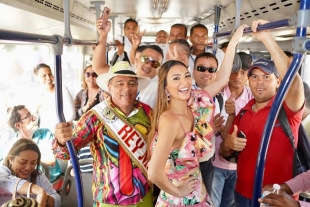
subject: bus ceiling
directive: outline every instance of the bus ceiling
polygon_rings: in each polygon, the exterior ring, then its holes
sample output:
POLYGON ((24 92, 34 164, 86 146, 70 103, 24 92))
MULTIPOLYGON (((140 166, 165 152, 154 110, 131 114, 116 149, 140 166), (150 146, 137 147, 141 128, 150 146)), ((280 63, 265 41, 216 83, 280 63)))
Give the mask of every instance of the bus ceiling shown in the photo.
MULTIPOLYGON (((133 0, 129 1, 117 0, 106 0, 101 7, 101 12, 106 5, 112 10, 111 16, 114 21, 115 34, 120 36, 123 32, 123 23, 128 17, 136 18, 141 28, 147 31, 143 40, 145 42, 154 42, 156 31, 163 30, 169 32, 170 26, 176 23, 186 24, 189 28, 193 25, 199 22, 207 26, 209 33, 209 42, 212 42, 214 27, 214 5, 221 5, 221 12, 219 24, 219 33, 233 30, 235 26, 236 5, 234 0, 212 0, 208 1, 194 0, 190 1, 186 0, 133 0)), ((0 4, 0 21, 1 29, 19 31, 47 35, 64 35, 64 22, 63 0, 2 0, 0 4)), ((265 19, 271 21, 284 19, 293 16, 299 8, 299 0, 265 0, 257 1, 243 0, 240 13, 240 23, 250 25, 254 19, 265 19)), ((95 25, 96 17, 94 5, 90 0, 72 0, 70 3, 70 11, 71 33, 73 38, 88 41, 96 41, 96 34, 95 25)), ((287 27, 283 29, 277 29, 272 32, 277 41, 283 41, 284 49, 289 49, 292 37, 296 34, 294 28, 287 27)), ((250 37, 245 36, 241 42, 255 42, 256 40, 250 37)), ((217 40, 220 43, 227 41, 230 37, 224 37, 217 40)), ((247 49, 247 45, 241 45, 242 49, 247 49)), ((112 33, 109 38, 113 40, 112 33)))

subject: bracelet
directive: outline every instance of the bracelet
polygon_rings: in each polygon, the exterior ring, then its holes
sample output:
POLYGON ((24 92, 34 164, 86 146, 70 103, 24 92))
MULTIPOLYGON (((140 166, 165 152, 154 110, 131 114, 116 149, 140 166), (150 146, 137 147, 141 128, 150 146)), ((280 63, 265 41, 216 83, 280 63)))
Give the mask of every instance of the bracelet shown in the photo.
POLYGON ((49 200, 49 194, 45 194, 47 195, 46 202, 47 204, 49 200))

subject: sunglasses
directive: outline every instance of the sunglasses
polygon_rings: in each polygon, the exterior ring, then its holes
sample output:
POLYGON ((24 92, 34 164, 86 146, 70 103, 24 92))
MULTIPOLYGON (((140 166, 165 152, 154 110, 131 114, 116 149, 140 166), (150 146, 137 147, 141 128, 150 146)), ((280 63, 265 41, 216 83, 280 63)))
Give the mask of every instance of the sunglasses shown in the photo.
POLYGON ((85 77, 88 77, 93 76, 91 77, 96 78, 99 76, 97 74, 93 72, 94 73, 86 72, 84 73, 85 77))
POLYGON ((145 56, 141 56, 141 59, 142 63, 149 64, 147 63, 151 63, 151 67, 156 68, 157 68, 161 65, 160 64, 158 61, 154 60, 150 57, 145 56))
POLYGON ((217 68, 209 67, 200 66, 196 66, 197 71, 202 72, 208 71, 210 73, 215 73, 217 70, 217 68))

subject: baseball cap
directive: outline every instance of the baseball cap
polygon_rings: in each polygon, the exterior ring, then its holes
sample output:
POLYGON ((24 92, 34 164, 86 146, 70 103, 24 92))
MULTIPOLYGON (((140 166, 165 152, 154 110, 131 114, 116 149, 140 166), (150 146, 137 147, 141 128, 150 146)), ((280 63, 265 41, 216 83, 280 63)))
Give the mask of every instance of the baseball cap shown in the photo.
POLYGON ((263 71, 263 72, 267 74, 272 74, 273 72, 278 79, 279 77, 279 75, 277 70, 276 70, 274 62, 270 60, 264 59, 259 59, 249 68, 248 72, 248 76, 251 76, 252 74, 252 70, 255 69, 259 69, 263 71))

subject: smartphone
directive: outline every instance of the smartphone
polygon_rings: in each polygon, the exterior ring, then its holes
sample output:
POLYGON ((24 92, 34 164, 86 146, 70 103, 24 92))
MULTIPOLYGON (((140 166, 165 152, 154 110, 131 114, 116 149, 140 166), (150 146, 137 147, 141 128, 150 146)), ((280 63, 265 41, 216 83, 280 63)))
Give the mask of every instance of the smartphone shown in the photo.
POLYGON ((240 132, 237 134, 237 137, 242 138, 246 138, 246 136, 242 131, 238 131, 240 132))
POLYGON ((103 21, 102 29, 105 29, 106 28, 109 17, 110 17, 111 9, 107 8, 109 7, 104 7, 103 13, 101 17, 101 18, 103 21))

